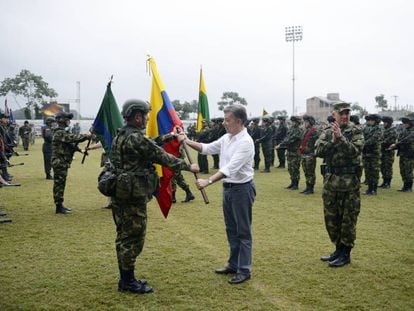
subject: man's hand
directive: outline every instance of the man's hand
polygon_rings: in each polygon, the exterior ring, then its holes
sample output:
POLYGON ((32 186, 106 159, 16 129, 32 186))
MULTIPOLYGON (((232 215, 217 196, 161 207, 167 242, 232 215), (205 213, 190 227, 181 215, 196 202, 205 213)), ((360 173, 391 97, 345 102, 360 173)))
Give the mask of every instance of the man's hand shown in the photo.
POLYGON ((339 124, 337 122, 333 122, 332 125, 333 137, 333 141, 334 143, 338 141, 342 136, 342 134, 339 124))
POLYGON ((187 139, 187 137, 185 133, 183 132, 179 132, 181 133, 177 134, 177 137, 176 135, 178 142, 179 140, 180 144, 187 139))
POLYGON ((199 166, 197 163, 194 163, 190 165, 190 171, 194 173, 198 173, 200 171, 199 166))
POLYGON ((393 144, 391 144, 388 148, 387 150, 393 150, 397 148, 395 147, 397 147, 395 143, 393 144))
POLYGON ((197 179, 196 184, 196 185, 198 189, 199 190, 203 189, 209 185, 209 180, 207 179, 197 179))

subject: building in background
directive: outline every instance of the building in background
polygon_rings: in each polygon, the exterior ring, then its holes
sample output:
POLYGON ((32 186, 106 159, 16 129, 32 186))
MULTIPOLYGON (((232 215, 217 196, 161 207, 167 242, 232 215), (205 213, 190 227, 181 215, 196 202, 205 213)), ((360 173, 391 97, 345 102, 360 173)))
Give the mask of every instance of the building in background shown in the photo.
POLYGON ((306 100, 306 114, 313 116, 317 120, 325 120, 330 114, 331 116, 332 106, 337 103, 343 102, 339 97, 339 93, 328 93, 326 97, 320 96, 311 97, 306 100))

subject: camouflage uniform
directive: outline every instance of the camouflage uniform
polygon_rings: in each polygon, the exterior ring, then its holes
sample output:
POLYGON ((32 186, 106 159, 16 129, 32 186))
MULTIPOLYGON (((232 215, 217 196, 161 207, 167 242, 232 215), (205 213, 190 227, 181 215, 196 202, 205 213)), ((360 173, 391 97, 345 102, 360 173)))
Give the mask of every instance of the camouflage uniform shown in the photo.
POLYGON ((258 171, 261 158, 260 160, 260 143, 256 141, 262 136, 261 131, 261 129, 258 124, 259 122, 259 118, 255 118, 253 119, 252 120, 252 124, 248 127, 248 132, 252 138, 254 143, 255 152, 254 159, 254 169, 258 171))
POLYGON ((274 166, 275 158, 275 148, 277 144, 276 145, 275 135, 276 131, 276 127, 274 123, 274 118, 271 118, 271 126, 270 126, 272 130, 272 139, 271 156, 271 166, 274 166))
POLYGON ((287 148, 287 153, 288 169, 290 176, 291 180, 291 184, 287 187, 288 189, 297 190, 300 178, 300 170, 301 156, 299 150, 301 143, 303 135, 303 130, 299 127, 301 118, 293 116, 291 117, 292 125, 289 129, 286 137, 279 146, 282 148, 287 148))
POLYGON ((42 127, 41 133, 44 140, 44 142, 42 148, 43 155, 44 161, 44 170, 46 175, 46 179, 53 179, 52 174, 51 176, 52 162, 52 146, 53 134, 53 130, 51 126, 53 121, 55 120, 47 118, 46 122, 46 126, 42 127))
MULTIPOLYGON (((203 155, 199 153, 198 154, 198 162, 200 169, 200 173, 208 174, 209 172, 208 160, 207 155, 203 155)), ((210 142, 210 129, 209 129, 207 124, 206 123, 198 135, 197 141, 201 143, 206 143, 210 142)))
POLYGON ((383 117, 382 119, 384 123, 383 136, 383 141, 381 147, 381 172, 383 179, 383 184, 379 187, 384 188, 390 188, 391 181, 393 176, 393 166, 395 155, 395 151, 388 148, 396 142, 397 134, 395 127, 392 127, 393 119, 390 117, 383 117))
POLYGON ((364 194, 371 195, 375 195, 377 191, 377 187, 379 178, 380 162, 381 154, 382 134, 382 130, 378 124, 380 120, 380 115, 372 114, 365 117, 367 121, 371 120, 375 121, 375 124, 366 126, 363 131, 364 138, 365 144, 362 152, 363 156, 363 162, 366 180, 368 184, 368 189, 364 194))
MULTIPOLYGON (((327 164, 324 178, 323 195, 325 225, 330 239, 337 247, 335 253, 328 257, 320 258, 325 261, 330 261, 330 265, 335 266, 335 261, 345 254, 350 255, 350 251, 354 244, 356 237, 356 228, 357 220, 360 210, 360 176, 358 171, 360 170, 360 155, 362 151, 364 143, 364 138, 361 131, 353 123, 349 122, 341 127, 342 136, 334 144, 332 126, 328 126, 321 134, 316 143, 316 155, 323 158, 327 164)), ((350 110, 350 105, 345 103, 334 105, 334 109, 340 113, 346 110, 350 110)))
POLYGON ((302 159, 301 163, 302 167, 306 180, 306 189, 300 193, 306 194, 310 194, 314 193, 314 187, 316 179, 315 171, 316 165, 316 157, 314 153, 315 151, 315 144, 319 136, 319 130, 314 126, 315 120, 313 117, 304 115, 303 120, 308 121, 310 126, 304 134, 299 152, 300 152, 302 159))
POLYGON ((121 195, 117 187, 117 193, 115 197, 112 197, 112 208, 113 216, 116 227, 117 235, 115 243, 119 267, 125 271, 133 270, 135 265, 136 258, 142 251, 145 239, 147 218, 147 204, 150 198, 149 190, 150 186, 147 181, 147 173, 153 171, 153 162, 166 166, 174 170, 189 170, 189 165, 184 160, 176 158, 166 152, 152 141, 144 136, 140 129, 130 126, 125 126, 114 140, 112 148, 112 162, 118 173, 126 173, 132 179, 132 193, 128 196, 121 195))
MULTIPOLYGON (((280 121, 279 125, 276 129, 274 137, 275 145, 279 145, 286 137, 287 135, 288 129, 285 123, 285 117, 278 117, 279 122, 280 121)), ((278 168, 285 168, 286 159, 285 155, 286 149, 281 147, 277 149, 277 154, 279 162, 278 168)))
MULTIPOLYGON (((87 135, 77 135, 69 133, 63 124, 59 122, 59 126, 54 131, 52 142, 52 166, 54 173, 54 182, 53 191, 54 201, 56 205, 56 212, 59 213, 62 209, 62 204, 64 200, 64 194, 66 183, 67 173, 73 159, 73 155, 75 151, 79 151, 77 144, 86 140, 90 137, 87 135)), ((69 114, 62 113, 63 116, 69 116, 72 114, 69 114)), ((64 120, 67 117, 63 117, 64 120)), ((71 117, 67 119, 68 121, 71 117)))
POLYGON ((273 130, 271 126, 271 121, 270 117, 265 116, 262 118, 263 126, 261 133, 261 137, 254 143, 260 143, 262 147, 262 151, 264 156, 265 163, 265 167, 263 171, 264 172, 270 172, 271 161, 272 157, 273 135, 273 130))
POLYGON ((19 130, 19 135, 22 139, 23 147, 25 151, 27 151, 29 147, 30 137, 32 130, 33 129, 29 126, 28 121, 25 121, 24 126, 20 127, 19 130))
POLYGON ((399 160, 400 172, 404 185, 400 191, 405 192, 412 192, 413 181, 414 159, 414 117, 409 118, 402 118, 402 122, 405 124, 408 124, 409 127, 402 130, 398 137, 396 145, 398 151, 397 155, 401 158, 399 160))

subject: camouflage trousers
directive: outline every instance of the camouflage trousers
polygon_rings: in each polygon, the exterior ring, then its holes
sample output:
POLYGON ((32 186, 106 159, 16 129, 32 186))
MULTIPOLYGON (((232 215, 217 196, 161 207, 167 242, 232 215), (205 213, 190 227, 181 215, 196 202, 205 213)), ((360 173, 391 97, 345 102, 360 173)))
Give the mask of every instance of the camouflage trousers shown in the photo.
POLYGON ((260 145, 261 144, 257 143, 254 145, 255 149, 254 162, 254 166, 257 170, 259 168, 260 160, 261 160, 260 157, 260 145))
POLYGON ((369 184, 378 184, 380 167, 380 158, 378 157, 365 157, 364 159, 363 157, 363 162, 365 175, 365 179, 368 183, 369 184))
POLYGON ((414 160, 413 158, 403 157, 405 156, 400 156, 399 164, 401 177, 402 177, 403 182, 409 182, 413 181, 414 160))
POLYGON ((29 137, 23 137, 22 140, 23 147, 25 151, 27 151, 29 147, 30 140, 29 137))
POLYGON ((51 162, 52 157, 52 153, 49 153, 43 152, 44 166, 44 170, 46 175, 50 175, 52 166, 51 162))
POLYGON ((171 180, 172 186, 172 191, 176 193, 177 185, 186 192, 190 191, 189 185, 188 184, 185 180, 180 170, 176 170, 171 180))
POLYGON ((336 245, 340 243, 349 247, 353 247, 356 236, 356 228, 357 220, 360 210, 360 194, 359 187, 357 190, 346 192, 329 191, 324 188, 322 197, 324 205, 324 214, 325 224, 330 240, 336 245))
POLYGON ((392 152, 383 152, 381 156, 381 166, 380 168, 383 179, 392 179, 393 175, 393 171, 394 155, 394 151, 390 151, 392 152))
POLYGON ((304 173, 306 180, 306 185, 308 186, 312 186, 312 188, 315 184, 316 178, 315 172, 316 164, 316 157, 314 156, 302 156, 302 160, 301 162, 304 173))
POLYGON ((142 251, 145 242, 147 218, 146 215, 146 207, 145 198, 142 200, 134 200, 134 202, 121 200, 117 198, 112 198, 112 212, 117 234, 115 242, 118 265, 122 270, 134 270, 136 259, 142 251))
POLYGON ((272 148, 272 144, 270 143, 265 143, 263 144, 262 145, 262 150, 264 158, 265 164, 265 169, 270 169, 272 161, 272 152, 273 152, 272 148))
POLYGON ((290 175, 291 181, 295 181, 299 182, 300 178, 300 173, 301 155, 297 152, 287 151, 287 153, 288 171, 290 175))
POLYGON ((55 204, 59 203, 63 203, 64 199, 64 194, 66 183, 67 176, 68 172, 68 167, 56 166, 54 166, 53 169, 54 173, 54 177, 53 194, 55 204))

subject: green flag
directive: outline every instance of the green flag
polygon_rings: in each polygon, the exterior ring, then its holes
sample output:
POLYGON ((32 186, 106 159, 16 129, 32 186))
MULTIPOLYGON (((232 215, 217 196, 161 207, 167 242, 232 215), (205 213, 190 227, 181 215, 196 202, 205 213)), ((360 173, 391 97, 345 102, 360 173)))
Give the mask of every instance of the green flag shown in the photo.
POLYGON ((123 126, 123 119, 121 115, 115 99, 112 93, 111 88, 111 81, 107 84, 107 88, 98 113, 92 125, 98 139, 101 143, 107 155, 111 158, 111 154, 112 142, 113 138, 117 135, 117 130, 123 126))
POLYGON ((197 129, 196 127, 197 132, 201 131, 202 127, 202 123, 204 120, 209 121, 210 121, 209 112, 208 100, 202 72, 202 69, 200 69, 200 76, 199 97, 198 110, 197 125, 197 129))

